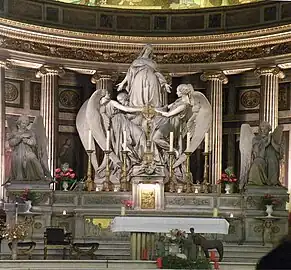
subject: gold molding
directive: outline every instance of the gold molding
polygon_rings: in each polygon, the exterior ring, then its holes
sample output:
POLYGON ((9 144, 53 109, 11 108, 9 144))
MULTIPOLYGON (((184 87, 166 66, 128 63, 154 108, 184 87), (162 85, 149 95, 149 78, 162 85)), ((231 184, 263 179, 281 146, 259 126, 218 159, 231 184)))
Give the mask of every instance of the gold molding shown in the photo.
POLYGON ((0 35, 15 39, 57 46, 95 50, 110 51, 132 53, 138 52, 145 43, 153 43, 156 53, 180 53, 185 52, 190 53, 197 52, 216 51, 258 47, 259 46, 282 43, 291 41, 291 24, 280 26, 249 31, 225 34, 197 36, 165 37, 120 36, 119 35, 99 34, 85 33, 34 25, 2 18, 0 18, 0 35))

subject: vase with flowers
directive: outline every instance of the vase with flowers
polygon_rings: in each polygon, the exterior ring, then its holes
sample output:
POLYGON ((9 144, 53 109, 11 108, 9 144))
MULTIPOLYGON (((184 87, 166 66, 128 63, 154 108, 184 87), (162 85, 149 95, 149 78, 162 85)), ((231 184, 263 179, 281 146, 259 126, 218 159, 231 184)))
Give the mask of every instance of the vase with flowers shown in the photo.
POLYGON ((33 204, 36 200, 36 193, 27 188, 26 188, 22 194, 21 194, 20 198, 26 205, 26 212, 30 212, 31 209, 33 204))
POLYGON ((172 229, 165 237, 165 241, 168 245, 169 254, 174 255, 181 253, 181 246, 183 242, 187 237, 188 236, 186 232, 178 229, 172 229))
POLYGON ((65 163, 61 165, 61 167, 56 169, 55 172, 55 180, 60 188, 61 188, 65 191, 69 191, 68 190, 75 182, 76 184, 76 173, 70 168, 68 163, 65 163))
POLYGON ((225 186, 225 192, 226 194, 230 194, 234 184, 237 182, 237 179, 233 171, 233 169, 232 167, 228 167, 228 169, 227 167, 223 173, 222 172, 221 179, 218 180, 218 184, 224 184, 225 186))
POLYGON ((280 201, 272 195, 270 194, 265 194, 262 198, 262 203, 263 205, 266 209, 267 217, 272 217, 272 214, 274 210, 273 211, 273 206, 280 204, 280 201))

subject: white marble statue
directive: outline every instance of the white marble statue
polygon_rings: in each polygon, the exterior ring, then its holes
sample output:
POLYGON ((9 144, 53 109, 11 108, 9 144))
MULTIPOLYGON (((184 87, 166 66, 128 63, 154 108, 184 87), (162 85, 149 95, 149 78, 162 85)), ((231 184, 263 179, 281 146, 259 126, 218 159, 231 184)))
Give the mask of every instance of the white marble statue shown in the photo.
POLYGON ((9 120, 8 123, 10 131, 8 136, 8 140, 9 144, 12 149, 11 170, 10 181, 31 181, 44 180, 51 177, 48 167, 48 158, 46 148, 46 140, 42 117, 40 116, 35 118, 34 122, 31 125, 28 116, 22 114, 15 123, 9 120))
POLYGON ((163 75, 157 70, 157 66, 156 62, 152 60, 153 51, 153 47, 150 45, 146 45, 141 52, 138 58, 134 60, 129 69, 125 77, 122 82, 118 86, 118 91, 122 90, 126 83, 126 90, 129 94, 129 106, 143 107, 149 105, 156 108, 163 107, 165 104, 166 97, 165 99, 166 94, 171 92, 170 87, 167 83, 163 75))
MULTIPOLYGON (((201 143, 210 126, 212 117, 211 112, 211 106, 207 99, 201 92, 195 91, 191 84, 182 84, 178 86, 177 91, 178 99, 169 106, 166 102, 166 95, 170 88, 163 76, 158 72, 156 64, 151 58, 153 50, 152 45, 146 45, 140 55, 131 65, 124 80, 118 86, 118 91, 122 90, 126 83, 126 92, 120 92, 117 97, 117 101, 111 99, 109 95, 102 90, 96 90, 87 102, 83 104, 77 116, 77 128, 84 147, 88 149, 89 140, 88 135, 90 130, 94 139, 103 151, 109 146, 110 152, 110 180, 114 185, 120 181, 121 166, 123 159, 122 153, 124 140, 128 151, 126 162, 129 179, 133 171, 148 174, 158 173, 159 168, 164 168, 166 174, 169 166, 169 157, 168 152, 170 147, 169 140, 170 132, 174 132, 175 139, 173 145, 175 154, 174 167, 175 171, 179 171, 179 167, 185 163, 186 158, 185 151, 193 153, 201 143), (109 133, 110 137, 109 145, 105 142, 109 133), (188 140, 188 147, 186 150, 186 136, 188 140)), ((106 165, 105 158, 99 165, 94 154, 91 159, 95 170, 95 183, 100 184, 104 181, 106 165)), ((95 151, 95 145, 91 145, 95 151)))
POLYGON ((244 189, 246 185, 267 186, 280 186, 279 176, 280 170, 280 160, 283 156, 283 146, 282 142, 283 130, 282 126, 278 126, 272 133, 270 124, 266 122, 262 122, 259 127, 259 133, 255 136, 249 124, 244 124, 241 126, 240 141, 241 162, 240 179, 240 190, 244 189))

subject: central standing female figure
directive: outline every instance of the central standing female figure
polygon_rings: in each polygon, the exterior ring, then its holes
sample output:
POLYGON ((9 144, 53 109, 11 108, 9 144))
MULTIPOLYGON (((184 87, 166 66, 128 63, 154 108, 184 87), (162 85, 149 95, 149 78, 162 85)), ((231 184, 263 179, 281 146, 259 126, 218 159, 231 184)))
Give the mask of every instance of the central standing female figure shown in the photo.
POLYGON ((129 94, 129 106, 136 107, 143 107, 149 105, 156 108, 162 108, 166 103, 166 96, 167 92, 171 93, 170 87, 167 83, 163 75, 157 71, 157 66, 156 62, 152 60, 153 50, 152 45, 146 45, 141 52, 138 58, 134 60, 127 72, 126 76, 120 84, 119 82, 117 91, 121 91, 127 82, 126 90, 129 94))

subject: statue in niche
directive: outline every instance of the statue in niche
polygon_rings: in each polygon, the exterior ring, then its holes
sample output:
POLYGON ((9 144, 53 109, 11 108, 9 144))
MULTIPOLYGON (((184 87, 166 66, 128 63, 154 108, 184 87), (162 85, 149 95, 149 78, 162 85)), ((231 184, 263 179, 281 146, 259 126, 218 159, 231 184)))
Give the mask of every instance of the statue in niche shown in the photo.
POLYGON ((18 118, 15 125, 10 121, 8 121, 9 127, 11 132, 8 137, 9 144, 12 149, 11 170, 10 180, 33 181, 39 180, 43 180, 48 177, 51 178, 47 162, 48 162, 48 158, 46 150, 46 145, 45 132, 41 115, 35 118, 34 122, 31 125, 28 116, 23 115, 18 118))
POLYGON ((280 161, 283 156, 283 126, 278 126, 272 133, 270 124, 267 122, 262 122, 259 127, 259 131, 257 135, 254 135, 251 128, 248 124, 244 124, 241 126, 240 141, 241 162, 240 181, 240 189, 244 189, 245 185, 268 186, 281 186, 279 177, 280 171, 280 161))
MULTIPOLYGON (((77 129, 84 147, 88 150, 88 136, 90 129, 94 139, 102 150, 106 150, 106 131, 110 129, 110 180, 114 185, 120 178, 122 159, 121 151, 124 140, 123 135, 126 130, 126 141, 128 150, 127 159, 127 175, 129 180, 132 172, 140 174, 157 175, 167 174, 169 166, 169 135, 173 130, 175 139, 174 144, 175 154, 174 167, 175 175, 179 175, 182 180, 183 176, 182 168, 186 160, 186 156, 184 152, 186 147, 186 136, 188 132, 189 143, 187 151, 193 153, 201 143, 210 126, 211 120, 211 106, 207 99, 201 92, 195 91, 191 84, 182 84, 177 88, 178 99, 173 103, 169 105, 165 103, 165 95, 170 88, 156 68, 156 64, 151 60, 152 46, 147 45, 129 70, 123 82, 118 87, 120 91, 127 82, 127 93, 121 92, 117 97, 117 101, 111 99, 104 89, 97 89, 89 99, 82 106, 77 116, 77 129), (165 168, 162 173, 160 168, 165 168)), ((99 164, 95 155, 92 155, 92 164, 95 170, 95 183, 102 183, 105 176, 106 160, 99 164)), ((96 150, 94 144, 92 150, 96 150)))
POLYGON ((141 52, 138 58, 134 60, 129 69, 125 77, 122 82, 118 84, 117 91, 121 91, 127 83, 126 90, 129 94, 129 106, 142 107, 149 105, 153 107, 158 108, 165 106, 165 95, 171 92, 170 87, 167 83, 165 78, 161 73, 157 71, 157 66, 156 62, 152 60, 153 53, 153 49, 151 45, 146 45, 141 52))

